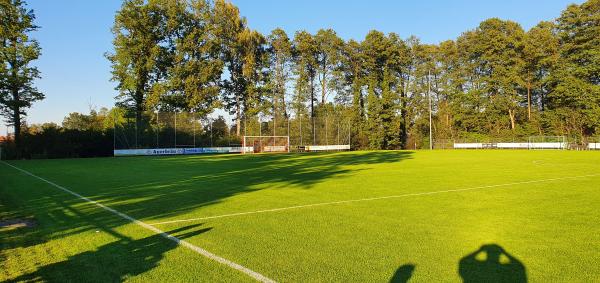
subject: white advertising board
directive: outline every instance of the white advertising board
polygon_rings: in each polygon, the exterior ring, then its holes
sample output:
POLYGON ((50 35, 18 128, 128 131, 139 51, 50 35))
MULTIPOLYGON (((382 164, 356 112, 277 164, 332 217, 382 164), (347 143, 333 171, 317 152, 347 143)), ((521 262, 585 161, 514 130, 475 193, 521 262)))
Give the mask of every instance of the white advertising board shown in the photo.
POLYGON ((529 147, 529 143, 497 143, 496 146, 496 148, 501 149, 528 149, 529 147))
POLYGON ((457 149, 481 149, 483 148, 483 144, 481 143, 454 143, 454 148, 457 149))
POLYGON ((317 146, 314 145, 310 146, 306 146, 306 150, 309 151, 326 151, 345 150, 350 150, 350 145, 333 145, 317 146))
MULTIPOLYGON (((530 143, 524 142, 520 143, 516 143, 499 143, 485 144, 489 146, 485 147, 486 148, 509 149, 566 149, 566 143, 556 142, 550 142, 530 143)), ((454 143, 454 149, 484 149, 484 144, 482 143, 454 143)))
MULTIPOLYGON (((114 150, 114 156, 149 156, 172 155, 184 155, 201 154, 224 153, 242 153, 242 147, 203 147, 201 148, 171 148, 149 149, 130 149, 114 150)), ((250 147, 245 150, 252 150, 252 148, 250 147)))

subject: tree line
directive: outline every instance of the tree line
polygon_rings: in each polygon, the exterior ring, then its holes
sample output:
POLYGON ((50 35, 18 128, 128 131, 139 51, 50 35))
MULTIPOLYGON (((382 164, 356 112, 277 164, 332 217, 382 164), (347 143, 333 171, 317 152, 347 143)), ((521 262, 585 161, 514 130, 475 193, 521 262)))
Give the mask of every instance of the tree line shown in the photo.
MULTIPOLYGON (((541 22, 527 31, 515 22, 496 18, 488 19, 454 39, 434 44, 423 44, 415 35, 404 39, 397 34, 373 30, 360 40, 343 40, 333 29, 321 29, 314 33, 299 31, 289 35, 280 27, 265 35, 252 29, 235 5, 224 0, 125 0, 116 15, 112 29, 114 50, 105 55, 112 65, 112 79, 117 85, 116 109, 122 109, 136 121, 136 129, 145 130, 148 111, 175 112, 192 112, 199 117, 205 117, 217 109, 223 109, 233 117, 233 127, 228 130, 239 136, 243 134, 243 121, 251 117, 269 117, 273 129, 285 121, 310 120, 309 135, 316 142, 318 130, 315 121, 324 116, 345 117, 350 120, 353 148, 394 149, 428 147, 429 115, 431 110, 434 141, 482 138, 493 139, 520 139, 533 135, 565 135, 581 142, 600 133, 600 29, 600 0, 589 0, 579 5, 569 5, 557 19, 541 22)), ((34 12, 27 9, 23 0, 0 0, 0 112, 14 128, 16 149, 20 148, 23 119, 32 103, 44 98, 33 83, 41 74, 31 63, 41 55, 41 47, 29 34, 37 29, 34 12)))
POLYGON ((128 0, 116 15, 113 30, 115 52, 106 55, 113 65, 113 80, 118 82, 119 105, 139 114, 148 109, 167 111, 192 111, 204 116, 219 108, 226 109, 232 116, 239 136, 242 118, 260 115, 276 120, 291 119, 303 113, 312 119, 328 111, 342 112, 352 118, 354 143, 357 148, 392 149, 423 146, 428 143, 429 119, 429 104, 431 99, 435 140, 482 137, 495 138, 520 138, 533 135, 566 135, 580 140, 600 133, 600 29, 600 0, 591 0, 579 5, 569 5, 556 20, 541 22, 526 32, 518 23, 494 18, 483 21, 474 29, 465 32, 456 39, 434 44, 424 44, 416 37, 402 38, 394 33, 385 34, 374 29, 361 41, 341 39, 333 29, 322 29, 313 34, 301 30, 290 36, 279 27, 266 36, 250 28, 236 6, 224 0, 165 1, 159 0, 128 0))

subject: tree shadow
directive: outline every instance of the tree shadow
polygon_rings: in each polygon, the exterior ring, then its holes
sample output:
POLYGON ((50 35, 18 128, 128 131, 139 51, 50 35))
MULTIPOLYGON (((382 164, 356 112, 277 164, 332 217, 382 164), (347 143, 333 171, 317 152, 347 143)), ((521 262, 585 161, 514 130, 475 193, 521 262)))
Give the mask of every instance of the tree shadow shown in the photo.
MULTIPOLYGON (((88 282, 92 280, 98 282, 121 282, 130 277, 141 274, 156 267, 166 252, 177 247, 177 243, 166 239, 160 235, 156 234, 145 238, 134 240, 121 235, 117 241, 104 245, 93 251, 88 251, 69 257, 67 260, 43 266, 34 272, 20 276, 11 280, 15 282, 30 281, 59 282, 88 282)), ((180 239, 192 237, 210 231, 212 228, 197 228, 202 225, 196 224, 166 232, 180 239)), ((115 235, 114 230, 111 234, 115 235)))
MULTIPOLYGON (((84 159, 34 161, 46 172, 40 175, 35 169, 28 169, 33 173, 53 181, 91 199, 138 219, 150 220, 181 215, 202 207, 217 204, 230 197, 265 189, 311 188, 320 182, 342 177, 368 169, 368 165, 397 162, 410 158, 414 152, 404 151, 383 151, 379 152, 291 154, 245 155, 182 156, 84 159)), ((64 237, 97 228, 98 223, 104 223, 107 231, 128 222, 102 210, 74 208, 82 201, 67 196, 64 192, 51 187, 40 190, 17 183, 0 185, 1 202, 9 206, 4 211, 19 212, 20 218, 33 218, 40 224, 34 229, 22 229, 1 233, 12 243, 6 248, 26 247, 57 238, 64 237), (23 242, 17 238, 27 238, 23 242)), ((13 219, 18 216, 6 214, 4 218, 13 219)), ((32 161, 20 161, 25 164, 32 161)))
POLYGON ((503 282, 522 283, 527 282, 526 269, 522 262, 510 254, 497 244, 488 244, 482 246, 477 250, 467 255, 460 260, 458 270, 463 282, 469 283, 472 282, 488 282, 492 283, 499 282, 503 282))
POLYGON ((396 271, 390 280, 390 283, 404 283, 408 282, 410 278, 411 278, 415 268, 415 264, 406 264, 401 266, 396 270, 396 271))
MULTIPOLYGON (((369 165, 398 162, 412 157, 413 152, 403 151, 389 151, 385 152, 367 152, 348 154, 342 153, 291 154, 248 156, 211 156, 144 158, 151 169, 161 173, 154 175, 128 176, 129 181, 124 182, 119 178, 98 180, 98 185, 102 187, 89 194, 83 194, 139 219, 157 219, 177 216, 201 207, 217 204, 228 198, 241 194, 267 189, 286 189, 293 188, 310 189, 319 183, 336 178, 340 178, 369 169, 369 165)), ((125 157, 124 162, 132 161, 139 162, 139 158, 129 160, 125 157)))
MULTIPOLYGON (((290 188, 311 190, 318 183, 366 170, 372 165, 398 162, 412 157, 412 152, 388 151, 381 152, 294 154, 243 156, 239 155, 117 158, 25 161, 13 161, 15 165, 128 215, 146 221, 168 217, 176 217, 203 207, 214 205, 234 196, 265 189, 286 190, 290 188)), ((72 281, 89 281, 90 275, 76 270, 91 271, 108 266, 113 270, 99 281, 116 281, 153 268, 167 250, 174 248, 173 243, 161 241, 159 245, 159 236, 136 240, 127 239, 117 234, 114 229, 130 223, 120 217, 29 177, 12 178, 14 170, 0 170, 0 178, 6 177, 7 182, 0 182, 0 206, 0 217, 8 219, 21 218, 34 219, 38 225, 32 228, 27 227, 8 231, 0 231, 0 247, 3 251, 16 250, 35 246, 52 240, 61 239, 89 231, 99 230, 123 240, 99 247, 96 251, 86 252, 72 256, 66 261, 38 267, 38 271, 18 278, 25 280, 39 277, 51 281, 70 281, 61 279, 66 278, 72 281), (136 264, 130 268, 127 254, 136 254, 136 264), (94 267, 87 266, 86 262, 99 261, 94 267), (150 258, 144 261, 138 254, 150 258)))

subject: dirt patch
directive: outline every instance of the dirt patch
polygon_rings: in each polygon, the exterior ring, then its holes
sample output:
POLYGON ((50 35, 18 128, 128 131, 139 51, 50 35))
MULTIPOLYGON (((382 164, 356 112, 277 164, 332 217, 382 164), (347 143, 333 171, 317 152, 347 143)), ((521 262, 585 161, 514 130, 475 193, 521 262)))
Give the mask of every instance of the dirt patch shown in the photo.
POLYGON ((9 219, 7 220, 0 220, 0 229, 5 230, 3 229, 9 230, 21 228, 31 228, 37 226, 37 223, 32 219, 9 219))

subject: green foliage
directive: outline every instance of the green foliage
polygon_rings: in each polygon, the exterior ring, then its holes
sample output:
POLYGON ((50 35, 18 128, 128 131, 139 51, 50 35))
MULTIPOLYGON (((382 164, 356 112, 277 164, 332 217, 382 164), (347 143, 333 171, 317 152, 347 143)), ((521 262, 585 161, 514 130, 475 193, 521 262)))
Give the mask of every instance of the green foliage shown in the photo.
POLYGON ((268 46, 269 64, 270 68, 269 73, 269 86, 271 89, 271 115, 276 118, 288 118, 288 107, 286 104, 286 98, 287 84, 290 79, 291 66, 293 58, 292 42, 284 30, 277 28, 272 31, 268 38, 268 46))
POLYGON ((600 0, 591 0, 579 5, 570 5, 557 20, 557 29, 560 47, 559 48, 560 56, 550 76, 553 90, 549 95, 548 100, 549 106, 553 109, 563 122, 567 122, 568 117, 574 112, 581 118, 578 122, 568 127, 566 132, 573 132, 578 136, 585 136, 597 133, 600 128, 600 28, 600 0))
POLYGON ((341 59, 341 53, 344 42, 341 38, 339 38, 334 30, 330 29, 325 30, 321 28, 314 36, 315 43, 317 52, 316 56, 317 60, 318 80, 321 93, 321 98, 320 103, 325 105, 329 92, 335 91, 337 87, 335 78, 340 76, 336 74, 339 72, 339 66, 341 59))
POLYGON ((222 99, 225 110, 234 115, 236 122, 236 135, 240 135, 241 123, 243 116, 252 116, 266 110, 266 106, 262 103, 267 92, 266 87, 268 79, 267 69, 269 63, 265 36, 247 27, 246 20, 240 16, 238 8, 229 2, 222 0, 216 0, 214 10, 215 35, 220 43, 222 60, 229 75, 221 82, 222 92, 222 99))
POLYGON ((310 105, 310 109, 311 117, 314 117, 314 103, 316 102, 315 91, 315 82, 318 66, 318 53, 317 44, 313 36, 309 33, 305 31, 301 31, 296 33, 294 38, 295 62, 296 85, 297 95, 305 99, 300 101, 303 103, 308 102, 310 105))
POLYGON ((320 29, 314 34, 304 31, 295 32, 293 40, 281 29, 275 29, 266 37, 251 29, 236 6, 225 0, 166 1, 162 0, 127 0, 115 18, 115 53, 108 56, 113 64, 113 79, 119 82, 119 103, 140 116, 145 109, 194 111, 203 117, 220 107, 234 116, 236 135, 241 135, 243 117, 269 117, 274 125, 293 116, 307 115, 313 143, 317 142, 317 116, 346 113, 352 122, 353 148, 391 149, 423 146, 429 135, 429 116, 431 108, 433 139, 440 141, 466 138, 473 135, 496 139, 522 139, 530 135, 567 135, 577 139, 598 134, 600 129, 599 50, 599 0, 591 0, 580 5, 570 5, 556 21, 540 23, 526 32, 515 22, 493 18, 485 20, 474 29, 465 32, 455 40, 449 40, 436 45, 423 44, 414 36, 404 39, 393 33, 387 34, 372 30, 362 41, 344 41, 331 29, 320 29))
POLYGON ((219 84, 224 63, 219 59, 220 51, 218 42, 214 36, 214 28, 212 24, 212 10, 209 2, 205 0, 191 2, 189 7, 178 1, 165 3, 170 41, 174 43, 169 48, 171 52, 170 56, 172 60, 167 75, 166 85, 153 92, 153 101, 163 101, 163 108, 169 108, 196 112, 202 117, 212 112, 215 107, 219 105, 219 84))
POLYGON ((113 54, 107 52, 106 56, 112 65, 112 80, 118 82, 116 89, 120 92, 117 98, 118 104, 140 113, 148 106, 147 101, 150 91, 154 89, 157 82, 164 79, 164 73, 168 59, 168 47, 160 44, 167 39, 164 11, 157 0, 147 3, 143 0, 125 0, 115 17, 115 21, 112 31, 114 35, 113 45, 115 50, 113 54))
POLYGON ((459 38, 458 42, 465 64, 466 72, 471 79, 466 82, 470 91, 482 93, 480 109, 485 109, 485 114, 486 130, 493 132, 499 132, 508 127, 514 131, 516 127, 518 107, 521 100, 518 93, 524 84, 521 73, 524 67, 523 53, 525 33, 518 24, 510 21, 503 21, 499 19, 490 19, 481 23, 477 29, 464 34, 459 38))
POLYGON ((27 114, 27 109, 31 107, 34 102, 44 99, 44 95, 34 86, 33 82, 41 77, 37 67, 31 66, 32 61, 37 60, 41 53, 41 48, 36 40, 30 38, 29 34, 39 29, 34 23, 35 16, 32 10, 28 10, 24 1, 20 0, 0 0, 0 115, 4 116, 9 124, 14 126, 15 140, 18 152, 20 145, 21 127, 23 117, 27 114))

